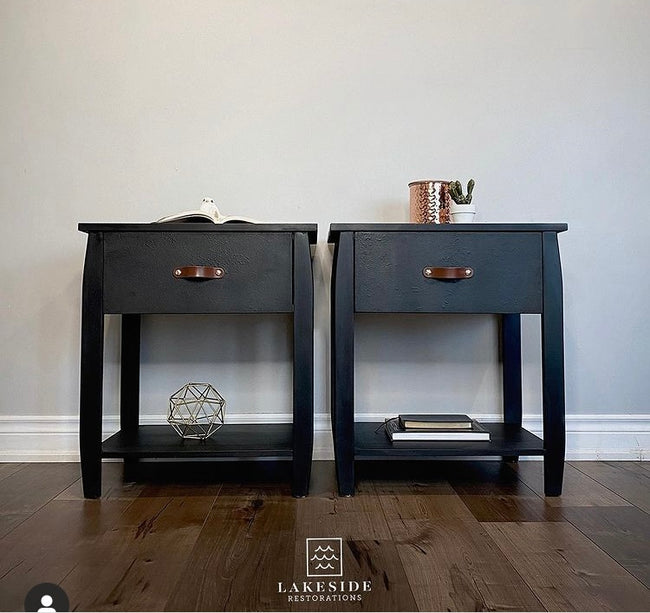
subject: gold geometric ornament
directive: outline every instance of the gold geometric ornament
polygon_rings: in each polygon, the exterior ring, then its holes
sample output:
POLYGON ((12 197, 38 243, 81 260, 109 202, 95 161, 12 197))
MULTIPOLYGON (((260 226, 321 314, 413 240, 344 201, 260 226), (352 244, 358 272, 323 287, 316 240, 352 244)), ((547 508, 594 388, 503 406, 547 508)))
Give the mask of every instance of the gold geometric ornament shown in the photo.
POLYGON ((226 401, 212 385, 205 383, 188 383, 178 390, 170 397, 167 421, 182 438, 193 439, 203 440, 209 437, 223 425, 226 401))

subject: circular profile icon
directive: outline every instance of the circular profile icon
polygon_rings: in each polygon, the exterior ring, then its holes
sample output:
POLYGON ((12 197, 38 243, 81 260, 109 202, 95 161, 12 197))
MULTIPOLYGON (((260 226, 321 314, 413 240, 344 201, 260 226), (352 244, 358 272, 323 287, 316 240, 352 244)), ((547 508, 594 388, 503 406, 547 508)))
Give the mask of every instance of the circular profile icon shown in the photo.
POLYGON ((41 583, 30 589, 25 598, 25 611, 30 612, 48 613, 57 612, 65 612, 69 611, 69 598, 62 588, 55 584, 49 583, 41 583))

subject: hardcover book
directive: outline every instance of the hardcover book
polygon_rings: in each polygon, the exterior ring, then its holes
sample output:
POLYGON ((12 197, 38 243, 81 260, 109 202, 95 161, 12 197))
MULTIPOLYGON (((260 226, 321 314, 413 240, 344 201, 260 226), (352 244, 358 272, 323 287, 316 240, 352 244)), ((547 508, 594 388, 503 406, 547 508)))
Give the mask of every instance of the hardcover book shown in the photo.
POLYGON ((417 429, 463 429, 472 430, 472 420, 469 416, 461 414, 406 414, 404 415, 399 415, 400 426, 406 430, 417 429))
POLYGON ((400 426, 400 422, 398 418, 394 418, 386 421, 384 425, 387 436, 392 442, 405 441, 415 442, 418 441, 490 441, 490 432, 474 420, 471 420, 471 429, 437 429, 425 430, 421 429, 407 430, 400 426))

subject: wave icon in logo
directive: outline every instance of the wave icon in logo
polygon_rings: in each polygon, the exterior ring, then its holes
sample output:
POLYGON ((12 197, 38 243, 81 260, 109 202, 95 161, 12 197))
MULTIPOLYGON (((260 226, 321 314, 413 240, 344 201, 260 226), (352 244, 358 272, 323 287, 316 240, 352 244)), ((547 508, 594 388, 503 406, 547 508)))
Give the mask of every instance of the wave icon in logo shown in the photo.
POLYGON ((342 576, 343 572, 342 565, 342 538, 306 538, 306 545, 307 577, 342 576))

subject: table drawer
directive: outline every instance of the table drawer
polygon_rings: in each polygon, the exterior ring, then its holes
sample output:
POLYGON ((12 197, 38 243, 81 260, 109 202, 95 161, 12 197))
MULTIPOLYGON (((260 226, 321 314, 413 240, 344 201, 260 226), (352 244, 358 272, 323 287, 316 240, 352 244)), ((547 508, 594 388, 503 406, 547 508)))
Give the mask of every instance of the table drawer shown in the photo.
POLYGON ((541 239, 539 233, 457 232, 452 231, 432 232, 419 233, 381 232, 356 232, 355 237, 355 307, 357 312, 446 312, 469 313, 541 313, 542 303, 541 239), (425 278, 424 270, 434 268, 456 267, 472 269, 471 277, 456 279, 425 278))
POLYGON ((104 313, 139 313, 292 312, 292 241, 290 233, 206 232, 118 232, 104 234, 104 313), (175 271, 186 267, 209 267, 222 270, 209 279, 175 277, 175 271))

